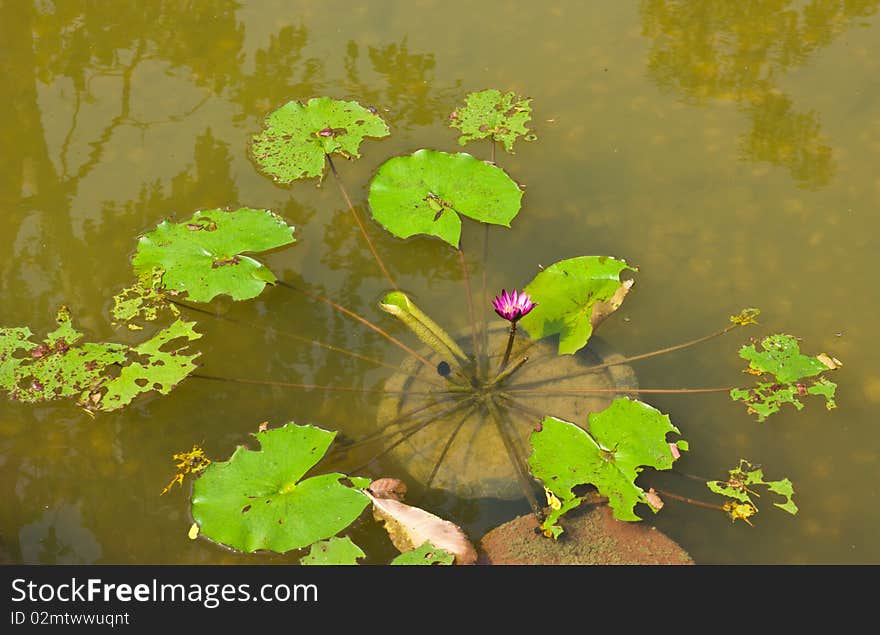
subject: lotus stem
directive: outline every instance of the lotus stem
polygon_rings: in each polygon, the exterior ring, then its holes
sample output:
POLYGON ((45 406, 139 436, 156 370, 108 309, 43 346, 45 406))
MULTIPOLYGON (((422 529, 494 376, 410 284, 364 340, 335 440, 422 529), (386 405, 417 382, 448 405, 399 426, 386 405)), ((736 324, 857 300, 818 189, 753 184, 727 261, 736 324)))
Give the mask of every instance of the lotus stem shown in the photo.
POLYGON ((308 390, 320 390, 344 392, 383 394, 431 395, 436 393, 429 391, 391 390, 362 388, 315 384, 297 383, 269 380, 258 380, 243 378, 207 375, 198 373, 194 373, 189 377, 217 381, 223 381, 235 383, 272 386, 308 390))
POLYGON ((689 504, 719 511, 725 511, 723 507, 701 501, 678 495, 667 491, 654 488, 655 492, 660 495, 689 504))
POLYGON ((325 154, 332 173, 337 184, 361 232, 361 233, 382 273, 393 289, 397 290, 398 287, 375 248, 367 233, 366 229, 357 212, 349 196, 337 171, 330 154, 325 154))
POLYGON ((477 354, 478 368, 478 373, 484 378, 488 375, 489 362, 488 341, 488 322, 486 308, 490 303, 487 281, 488 260, 489 248, 489 224, 484 224, 483 243, 483 251, 481 279, 482 285, 482 298, 480 306, 483 307, 481 325, 481 338, 482 350, 477 354))
POLYGON ((498 373, 494 379, 489 384, 489 386, 495 386, 505 381, 513 375, 528 361, 529 357, 523 357, 514 365, 498 373))
POLYGON ((303 294, 311 298, 322 302, 358 321, 379 334, 412 356, 423 364, 432 366, 431 362, 402 342, 401 342, 382 329, 356 313, 321 295, 312 293, 286 282, 278 279, 277 284, 303 294))
MULTIPOLYGON (((285 331, 276 330, 276 334, 298 341, 304 342, 314 346, 338 353, 398 372, 399 366, 395 365, 336 346, 285 331)), ((258 328, 255 324, 236 319, 171 299, 167 299, 170 303, 192 311, 208 315, 216 319, 230 322, 239 325, 258 328)), ((415 374, 412 379, 442 388, 444 384, 429 377, 423 377, 415 374)))
MULTIPOLYGON (((522 387, 536 386, 561 380, 584 376, 590 374, 615 366, 653 357, 669 353, 693 346, 710 340, 725 334, 742 325, 738 324, 731 324, 724 328, 702 337, 679 344, 641 354, 628 357, 624 357, 616 360, 596 365, 590 366, 583 370, 567 375, 548 378, 522 385, 522 387)), ((556 358, 550 357, 551 360, 556 358)))
POLYGON ((636 394, 640 393, 651 394, 677 394, 710 393, 728 392, 736 387, 729 387, 664 389, 620 388, 608 388, 557 390, 544 390, 525 388, 519 388, 515 387, 507 389, 506 393, 517 394, 536 394, 548 396, 559 396, 584 394, 617 393, 636 394))
POLYGON ((516 321, 510 321, 509 335, 504 355, 498 370, 499 375, 505 368, 509 360, 516 334, 516 321))

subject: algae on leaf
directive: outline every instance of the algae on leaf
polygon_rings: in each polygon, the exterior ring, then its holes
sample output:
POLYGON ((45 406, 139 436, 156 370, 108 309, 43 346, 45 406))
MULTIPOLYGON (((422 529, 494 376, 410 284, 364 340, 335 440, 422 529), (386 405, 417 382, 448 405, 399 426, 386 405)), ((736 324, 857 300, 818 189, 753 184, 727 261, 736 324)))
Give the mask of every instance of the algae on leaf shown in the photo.
POLYGON ((257 432, 253 436, 259 441, 260 450, 252 450, 239 446, 228 461, 212 463, 193 484, 192 516, 199 525, 201 535, 214 541, 244 552, 267 550, 282 553, 307 546, 332 536, 349 526, 369 504, 369 500, 362 492, 341 482, 346 476, 340 473, 322 474, 303 479, 304 475, 324 456, 336 434, 311 425, 298 425, 291 422, 279 428, 257 432))
POLYGON ((502 143, 508 153, 512 153, 515 140, 520 136, 529 142, 537 137, 525 126, 531 117, 531 98, 520 97, 513 92, 502 93, 495 88, 467 94, 465 101, 466 105, 450 114, 450 125, 461 130, 462 134, 458 141, 460 145, 479 139, 491 138, 502 143))
POLYGON ((253 137, 250 149, 252 155, 260 170, 269 175, 277 182, 288 184, 300 178, 322 177, 324 171, 326 156, 336 153, 346 158, 359 157, 359 146, 365 137, 381 138, 389 134, 388 126, 378 114, 353 101, 341 101, 326 97, 311 98, 306 104, 295 101, 291 101, 269 114, 264 121, 263 130, 253 137))
POLYGON ((621 291, 620 301, 628 288, 618 277, 624 269, 637 270, 624 261, 605 256, 584 256, 559 261, 543 269, 523 290, 538 304, 532 311, 521 319, 520 324, 532 339, 538 339, 559 333, 558 354, 573 354, 585 346, 593 332, 593 312, 597 306, 605 308, 604 304, 621 291))
POLYGON ((250 299, 260 294, 266 285, 276 282, 275 276, 264 264, 244 254, 264 251, 295 242, 293 235, 294 229, 271 211, 259 209, 241 208, 233 211, 218 209, 197 211, 190 219, 178 223, 162 222, 153 230, 141 236, 132 262, 135 274, 139 276, 153 275, 156 269, 161 270, 161 286, 173 293, 187 293, 187 299, 198 302, 208 302, 219 294, 228 294, 235 300, 250 299))
POLYGON ((395 157, 385 162, 378 170, 370 184, 368 200, 374 219, 395 236, 405 238, 421 234, 435 236, 457 248, 461 238, 461 215, 481 222, 509 227, 520 208, 522 195, 520 187, 500 168, 477 159, 466 153, 451 154, 422 148, 411 155, 395 157))

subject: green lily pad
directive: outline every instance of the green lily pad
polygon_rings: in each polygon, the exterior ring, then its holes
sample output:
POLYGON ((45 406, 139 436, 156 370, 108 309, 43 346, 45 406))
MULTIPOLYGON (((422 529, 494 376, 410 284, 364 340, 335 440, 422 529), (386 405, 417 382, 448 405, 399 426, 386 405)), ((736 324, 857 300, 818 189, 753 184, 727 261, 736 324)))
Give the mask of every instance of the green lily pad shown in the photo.
POLYGON ((156 269, 162 270, 161 283, 170 292, 186 292, 188 299, 197 302, 207 302, 221 294, 228 294, 235 300, 250 299, 260 294, 266 285, 275 282, 275 276, 264 264, 243 254, 264 251, 292 243, 294 228, 288 225, 279 217, 268 210, 241 208, 233 211, 218 209, 198 211, 188 220, 178 223, 163 222, 140 238, 132 263, 136 276, 152 275, 156 269))
POLYGON ((622 260, 604 256, 583 256, 560 261, 545 268, 523 289, 537 305, 533 310, 521 319, 519 323, 528 333, 532 339, 539 339, 559 333, 558 354, 573 354, 586 345, 593 331, 591 320, 594 304, 609 300, 623 286, 618 275, 625 269, 638 270, 622 260))
POLYGON ((452 565, 454 562, 454 555, 443 550, 435 547, 428 541, 418 547, 402 553, 390 562, 391 565, 452 565))
POLYGON ((464 153, 452 154, 422 148, 411 155, 391 158, 380 167, 370 184, 369 203, 374 219, 395 236, 405 238, 421 234, 439 237, 457 249, 461 232, 461 215, 482 222, 509 227, 521 207, 522 190, 502 169, 464 153))
POLYGON ((752 497, 759 497, 760 495, 750 489, 757 485, 765 486, 769 491, 782 496, 785 500, 781 503, 776 502, 774 505, 793 515, 797 514, 798 508, 792 499, 794 492, 792 482, 787 478, 774 481, 766 481, 761 468, 752 466, 746 459, 741 459, 739 466, 729 471, 729 479, 725 481, 716 480, 707 482, 707 487, 715 493, 751 506, 756 512, 758 508, 752 497))
POLYGON ((350 538, 346 537, 333 537, 328 540, 321 541, 312 545, 308 554, 300 560, 300 564, 305 565, 357 565, 358 558, 365 558, 365 553, 350 538))
POLYGON ((465 99, 465 106, 450 114, 450 125, 461 130, 462 134, 458 140, 460 145, 479 139, 492 138, 502 143, 508 153, 512 153, 513 144, 518 137, 522 137, 529 142, 537 138, 526 125, 531 117, 531 98, 524 98, 512 92, 502 93, 495 88, 468 94, 465 99))
POLYGON ((359 157, 359 146, 365 137, 381 138, 389 135, 389 128, 379 115, 353 101, 342 101, 320 96, 303 104, 297 101, 291 101, 269 114, 264 121, 263 130, 253 137, 250 151, 260 170, 269 175, 277 182, 288 184, 298 179, 322 176, 325 168, 326 156, 336 152, 346 158, 359 157))
POLYGON ((244 552, 267 550, 280 553, 309 546, 313 543, 333 536, 350 525, 369 503, 369 499, 361 492, 340 482, 346 475, 339 473, 323 474, 304 479, 304 475, 323 457, 336 434, 311 425, 300 426, 291 422, 279 428, 254 433, 262 449, 255 451, 239 446, 227 462, 213 462, 194 483, 192 499, 192 515, 202 535, 214 541, 244 552))
POLYGON ((674 458, 665 435, 679 432, 667 416, 647 404, 624 397, 615 399, 606 409, 589 415, 589 431, 569 422, 552 417, 545 418, 539 431, 533 432, 530 437, 532 449, 528 462, 532 474, 543 482, 544 486, 559 498, 563 507, 572 508, 571 502, 577 498, 573 491, 574 486, 588 484, 595 486, 601 495, 608 497, 615 519, 631 521, 642 520, 632 511, 638 502, 647 503, 644 491, 635 484, 635 479, 646 466, 661 470, 671 469, 674 458))
POLYGON ((111 310, 115 327, 124 323, 129 330, 142 330, 143 326, 138 321, 150 322, 156 320, 161 312, 166 311, 175 317, 180 316, 178 307, 169 302, 162 286, 162 269, 157 267, 147 274, 142 274, 132 286, 123 289, 113 297, 114 306, 111 310))
POLYGON ((819 356, 813 357, 800 353, 797 337, 785 334, 774 334, 766 337, 762 340, 742 347, 739 353, 740 357, 750 362, 746 373, 758 376, 772 375, 773 381, 759 381, 753 388, 738 388, 731 390, 730 395, 734 401, 744 401, 750 414, 756 414, 759 423, 780 410, 782 405, 788 403, 800 411, 804 406, 799 398, 810 395, 819 395, 825 398, 826 409, 836 408, 835 396, 836 384, 823 376, 808 383, 804 380, 818 376, 837 367, 822 362, 819 356))

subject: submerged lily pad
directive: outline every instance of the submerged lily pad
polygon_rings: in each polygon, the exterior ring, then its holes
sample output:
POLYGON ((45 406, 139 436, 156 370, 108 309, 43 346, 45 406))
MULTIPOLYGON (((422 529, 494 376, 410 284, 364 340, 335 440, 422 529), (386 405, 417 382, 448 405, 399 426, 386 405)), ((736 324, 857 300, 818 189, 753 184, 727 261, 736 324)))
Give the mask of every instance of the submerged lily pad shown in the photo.
POLYGON ((472 93, 465 98, 465 106, 450 114, 450 125, 461 130, 462 134, 458 141, 461 146, 473 140, 491 138, 502 143, 508 153, 512 153, 513 145, 518 136, 530 141, 536 138, 526 125, 531 117, 531 98, 524 98, 513 92, 503 93, 496 89, 489 89, 472 93))
POLYGON ((561 508, 571 509, 576 496, 572 490, 577 485, 591 484, 597 488, 600 495, 608 497, 615 519, 631 521, 641 520, 632 510, 638 502, 649 504, 644 491, 634 482, 645 466, 668 471, 675 460, 666 437, 669 432, 679 433, 667 415, 640 401, 624 397, 615 399, 604 411, 589 414, 589 432, 575 424, 552 417, 545 417, 540 430, 531 434, 532 452, 528 460, 532 474, 543 482, 544 486, 560 499, 561 508))
POLYGON ((207 302, 221 294, 228 294, 235 300, 250 299, 260 294, 266 285, 275 282, 275 276, 264 264, 243 254, 264 251, 295 242, 293 236, 294 228, 268 210, 241 208, 233 211, 218 209, 198 211, 188 220, 178 223, 163 222, 139 239, 137 250, 132 262, 135 273, 139 276, 152 275, 155 269, 161 270, 161 285, 173 292, 186 292, 188 299, 197 302, 207 302))
MULTIPOLYGON (((826 401, 826 409, 836 408, 835 396, 836 384, 823 376, 808 385, 803 381, 839 367, 839 361, 822 361, 822 355, 813 357, 801 354, 796 337, 785 334, 774 334, 766 337, 759 342, 743 346, 739 353, 740 357, 750 362, 747 373, 760 377, 766 375, 772 376, 772 381, 760 381, 752 388, 736 388, 729 393, 733 400, 746 402, 749 413, 756 414, 759 423, 780 410, 783 404, 790 403, 799 411, 805 406, 798 398, 810 395, 822 395, 826 401)), ((826 354, 825 359, 832 360, 826 354)))
POLYGON ((509 227, 521 207, 522 189, 501 169, 465 153, 452 154, 422 148, 411 155, 391 158, 380 167, 370 184, 369 203, 374 219, 397 237, 406 238, 420 234, 436 236, 457 248, 461 238, 461 215, 481 222, 509 227))
POLYGON ((346 475, 339 473, 320 474, 303 480, 303 476, 323 457, 336 434, 311 425, 297 425, 291 422, 279 428, 254 433, 261 447, 257 452, 239 446, 228 461, 212 463, 193 484, 192 514, 199 527, 202 536, 244 552, 267 550, 281 553, 300 548, 330 537, 349 526, 369 503, 369 499, 361 492, 340 482, 346 475))
POLYGON ((592 315, 595 304, 610 300, 622 286, 619 275, 624 269, 638 270, 622 260, 604 256, 583 256, 560 261, 544 269, 523 289, 538 305, 520 320, 520 324, 528 333, 532 339, 539 339, 559 333, 558 354, 572 354, 585 346, 593 332, 592 315))
POLYGON ((40 345, 30 341, 31 331, 28 327, 0 328, 0 387, 8 392, 11 399, 31 403, 76 396, 78 405, 90 411, 99 410, 112 411, 128 405, 137 395, 154 390, 166 395, 185 377, 195 369, 193 361, 200 353, 184 354, 185 346, 179 346, 169 351, 160 350, 173 340, 184 338, 189 341, 202 336, 193 330, 195 323, 178 320, 149 340, 135 347, 116 343, 77 343, 84 336, 73 327, 68 310, 64 306, 57 315, 58 328, 48 335, 40 345))
POLYGON ((347 158, 360 156, 358 147, 365 137, 381 138, 389 134, 388 126, 379 115, 353 101, 342 101, 324 97, 310 99, 306 104, 295 101, 291 101, 269 114, 264 121, 264 130, 253 137, 250 149, 253 157, 260 169, 278 182, 288 184, 298 179, 323 176, 326 155, 337 153, 347 158))

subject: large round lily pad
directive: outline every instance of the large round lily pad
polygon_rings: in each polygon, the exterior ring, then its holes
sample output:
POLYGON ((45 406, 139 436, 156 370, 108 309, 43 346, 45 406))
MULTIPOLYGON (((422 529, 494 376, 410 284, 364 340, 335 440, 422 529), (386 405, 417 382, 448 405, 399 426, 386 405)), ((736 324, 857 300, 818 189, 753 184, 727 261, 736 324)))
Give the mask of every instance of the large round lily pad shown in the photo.
MULTIPOLYGON (((551 389, 557 391, 597 388, 609 393, 556 396, 516 393, 517 399, 528 407, 542 413, 585 424, 590 413, 605 409, 619 393, 614 392, 615 388, 627 389, 638 388, 634 370, 626 364, 613 365, 593 373, 583 374, 585 367, 622 359, 621 355, 612 351, 600 337, 594 336, 587 347, 570 356, 558 356, 554 345, 549 341, 530 342, 524 337, 516 339, 510 360, 520 359, 528 346, 529 360, 510 382, 509 388, 543 382, 537 389, 551 389)), ((492 421, 477 408, 463 424, 434 478, 431 487, 449 492, 463 498, 496 498, 510 500, 521 498, 523 494, 502 440, 492 421)), ((434 421, 389 452, 389 456, 398 463, 408 483, 425 485, 451 434, 462 418, 464 410, 434 421)), ((390 423, 402 413, 416 409, 437 398, 425 393, 425 384, 417 378, 440 379, 435 366, 421 365, 412 358, 401 363, 400 370, 385 383, 388 391, 404 391, 404 395, 388 394, 380 403, 376 420, 380 426, 390 423)), ((528 455, 529 435, 542 420, 539 416, 523 415, 515 409, 509 409, 523 462, 528 455)), ((507 340, 508 327, 499 322, 489 333, 489 349, 498 353, 490 359, 493 367, 498 365, 507 340)), ((407 418, 389 429, 410 429, 416 420, 407 418)), ((470 332, 457 338, 462 348, 470 348, 470 332)), ((427 350, 422 353, 435 364, 440 364, 441 358, 427 350)))

